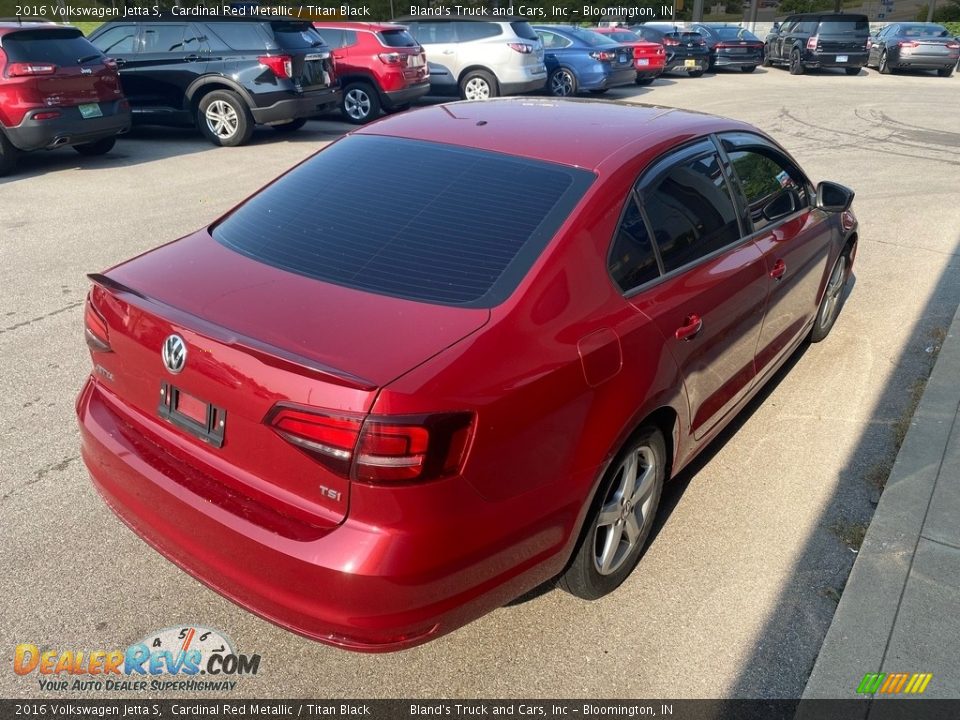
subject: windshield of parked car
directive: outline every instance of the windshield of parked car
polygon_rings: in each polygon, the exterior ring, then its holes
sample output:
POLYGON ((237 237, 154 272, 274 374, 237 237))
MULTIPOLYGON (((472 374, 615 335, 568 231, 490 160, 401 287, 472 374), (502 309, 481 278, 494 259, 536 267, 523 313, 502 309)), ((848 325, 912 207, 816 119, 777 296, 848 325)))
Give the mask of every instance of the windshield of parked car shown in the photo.
POLYGON ((100 58, 103 54, 95 47, 76 29, 65 28, 61 29, 25 30, 8 34, 3 40, 3 49, 10 62, 46 62, 61 66, 74 66, 94 58, 100 58))
POLYGON ((471 307, 492 307, 505 299, 524 276, 596 176, 592 172, 568 166, 444 144, 390 137, 355 135, 331 145, 252 197, 212 230, 213 237, 223 245, 260 262, 315 279, 380 294, 433 303, 471 307))
POLYGON ((406 29, 383 30, 378 33, 379 38, 384 45, 388 47, 417 47, 417 42, 406 29))
POLYGON ((828 21, 820 22, 819 33, 826 35, 853 34, 862 35, 869 35, 869 26, 866 19, 860 20, 828 21))
POLYGON ((623 43, 636 42, 641 39, 638 36, 631 32, 627 31, 617 31, 605 35, 614 41, 623 43))
POLYGON ((714 31, 721 40, 742 40, 755 41, 759 40, 756 35, 743 28, 731 27, 724 27, 720 28, 715 28, 714 31))
POLYGON ((591 47, 610 46, 614 41, 602 34, 580 28, 568 27, 563 29, 569 36, 579 40, 583 43, 591 47))
POLYGON ((515 21, 510 23, 511 29, 515 32, 518 37, 529 40, 538 40, 539 37, 531 25, 525 21, 515 21))

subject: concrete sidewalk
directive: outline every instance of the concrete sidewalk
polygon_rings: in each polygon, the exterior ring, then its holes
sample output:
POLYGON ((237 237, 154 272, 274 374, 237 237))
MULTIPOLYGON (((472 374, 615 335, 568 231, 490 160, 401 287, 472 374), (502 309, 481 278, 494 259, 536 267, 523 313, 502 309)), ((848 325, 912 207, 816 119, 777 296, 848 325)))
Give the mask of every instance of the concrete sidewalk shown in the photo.
POLYGON ((960 698, 960 418, 960 313, 958 309, 877 508, 804 693, 803 698, 855 698, 858 685, 866 673, 933 673, 933 677, 922 696, 926 698, 960 698))

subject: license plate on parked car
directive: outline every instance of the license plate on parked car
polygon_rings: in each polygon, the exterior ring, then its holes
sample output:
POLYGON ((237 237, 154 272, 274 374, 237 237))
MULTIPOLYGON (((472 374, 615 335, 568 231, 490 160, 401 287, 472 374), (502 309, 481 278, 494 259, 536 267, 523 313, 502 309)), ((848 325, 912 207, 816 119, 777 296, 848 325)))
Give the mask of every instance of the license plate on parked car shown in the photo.
POLYGON ((694 59, 686 59, 684 62, 684 66, 689 68, 693 68, 697 67, 697 61, 694 59))
POLYGON ((181 429, 209 444, 219 448, 223 443, 226 418, 225 410, 193 396, 166 382, 162 382, 158 411, 159 415, 181 429))
POLYGON ((637 65, 640 66, 648 66, 649 64, 649 59, 645 58, 642 58, 637 60, 637 65))
POLYGON ((837 55, 836 57, 836 61, 839 62, 847 62, 848 60, 848 56, 846 55, 837 55))
POLYGON ((87 119, 104 116, 98 103, 91 103, 89 104, 82 104, 78 106, 81 114, 82 118, 87 119))

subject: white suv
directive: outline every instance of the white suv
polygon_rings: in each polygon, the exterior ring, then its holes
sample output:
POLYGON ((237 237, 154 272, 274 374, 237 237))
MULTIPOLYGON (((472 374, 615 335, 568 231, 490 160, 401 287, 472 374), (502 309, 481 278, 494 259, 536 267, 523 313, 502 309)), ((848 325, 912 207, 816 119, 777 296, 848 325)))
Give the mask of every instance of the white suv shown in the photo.
POLYGON ((537 34, 525 20, 517 19, 503 22, 425 17, 411 17, 395 21, 404 25, 425 50, 430 70, 431 95, 457 95, 468 100, 484 99, 501 95, 518 94, 542 89, 545 85, 547 77, 542 44, 537 34))

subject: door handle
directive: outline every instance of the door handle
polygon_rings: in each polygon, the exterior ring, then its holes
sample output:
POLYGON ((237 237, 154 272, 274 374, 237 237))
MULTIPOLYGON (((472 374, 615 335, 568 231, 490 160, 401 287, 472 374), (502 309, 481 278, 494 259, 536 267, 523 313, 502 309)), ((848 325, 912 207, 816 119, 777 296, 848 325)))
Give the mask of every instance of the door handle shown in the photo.
POLYGON ((122 58, 115 58, 114 60, 117 66, 120 67, 126 65, 126 60, 122 58))
POLYGON ((684 341, 690 340, 698 334, 702 328, 703 322, 701 318, 695 314, 691 314, 684 319, 684 324, 675 331, 675 336, 677 340, 684 341))
POLYGON ((786 264, 782 259, 778 259, 774 264, 773 268, 769 272, 770 277, 778 281, 782 279, 786 271, 786 264))
POLYGON ((450 55, 454 54, 454 50, 448 49, 444 50, 442 52, 443 55, 450 55))
POLYGON ((194 55, 190 55, 183 58, 184 62, 196 62, 200 60, 200 56, 195 54, 194 55))

